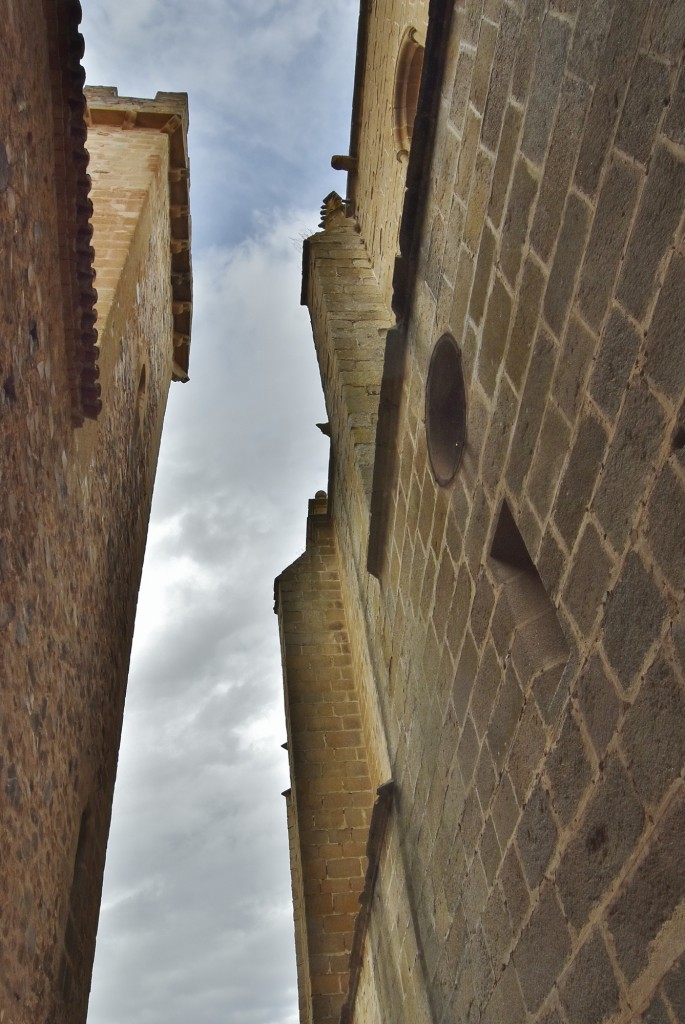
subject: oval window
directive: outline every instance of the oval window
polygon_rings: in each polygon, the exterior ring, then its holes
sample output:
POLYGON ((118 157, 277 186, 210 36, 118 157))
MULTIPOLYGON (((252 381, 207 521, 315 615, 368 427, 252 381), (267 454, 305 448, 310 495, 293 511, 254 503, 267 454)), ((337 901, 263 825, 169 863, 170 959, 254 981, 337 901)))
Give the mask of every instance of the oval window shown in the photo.
POLYGON ((460 351, 453 337, 446 333, 436 344, 431 357, 426 388, 426 428, 429 457, 435 478, 442 487, 451 482, 460 466, 466 441, 466 409, 465 390, 460 351))

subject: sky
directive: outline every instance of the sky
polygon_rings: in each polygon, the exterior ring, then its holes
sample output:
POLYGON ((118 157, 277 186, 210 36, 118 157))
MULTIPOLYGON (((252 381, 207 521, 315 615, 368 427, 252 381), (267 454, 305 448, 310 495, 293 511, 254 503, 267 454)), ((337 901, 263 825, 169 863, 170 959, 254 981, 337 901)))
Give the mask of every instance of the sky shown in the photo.
POLYGON ((285 805, 281 792, 289 786, 277 624, 273 611, 273 579, 303 550, 307 499, 326 486, 328 449, 315 423, 326 419, 307 311, 299 306, 302 239, 317 228, 321 200, 332 188, 344 194, 345 176, 330 169, 330 156, 348 149, 358 6, 354 0, 90 0, 83 5, 87 84, 117 86, 120 94, 153 98, 157 90, 189 92, 194 307, 189 384, 172 384, 164 430, 136 626, 89 1011, 88 1024, 295 1024, 297 1003, 285 805))

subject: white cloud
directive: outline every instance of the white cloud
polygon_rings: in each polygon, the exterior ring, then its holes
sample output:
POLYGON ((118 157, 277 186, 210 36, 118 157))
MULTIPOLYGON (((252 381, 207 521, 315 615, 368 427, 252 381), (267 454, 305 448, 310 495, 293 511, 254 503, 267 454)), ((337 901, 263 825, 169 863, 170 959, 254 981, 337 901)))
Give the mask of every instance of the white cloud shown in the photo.
POLYGON ((307 498, 326 484, 328 443, 313 425, 325 417, 308 316, 299 303, 302 236, 315 228, 321 198, 333 188, 343 191, 345 178, 327 167, 331 153, 344 151, 348 138, 358 0, 117 0, 90 0, 83 8, 89 83, 119 86, 120 95, 154 95, 158 90, 190 93, 191 208, 193 217, 194 317, 190 384, 172 386, 163 438, 131 669, 88 1024, 293 1024, 297 1017, 285 806, 280 793, 288 784, 277 624, 272 611, 274 578, 303 549, 307 498))

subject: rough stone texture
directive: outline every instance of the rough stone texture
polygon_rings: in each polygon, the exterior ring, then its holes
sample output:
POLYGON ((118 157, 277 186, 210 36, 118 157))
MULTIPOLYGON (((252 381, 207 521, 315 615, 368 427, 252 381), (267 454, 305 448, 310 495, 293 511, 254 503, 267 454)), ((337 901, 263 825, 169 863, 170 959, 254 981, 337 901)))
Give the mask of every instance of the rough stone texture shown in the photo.
MULTIPOLYGON (((0 233, 4 251, 11 250, 0 284, 3 329, 0 335, 0 434, 2 441, 2 488, 0 492, 0 702, 0 884, 3 894, 0 981, 0 1018, 8 1024, 83 1024, 86 1014, 134 617, 160 438, 174 351, 170 240, 169 136, 154 130, 97 129, 89 168, 94 190, 94 262, 104 294, 98 304, 100 415, 77 429, 72 424, 66 332, 73 331, 58 264, 62 180, 56 174, 43 4, 28 0, 20 10, 11 6, 4 11, 0 93, 4 135, 0 163, 0 233), (116 291, 117 303, 107 302, 108 282, 116 291), (122 228, 123 246, 118 253, 115 235, 122 228)), ((167 118, 182 113, 185 99, 168 97, 167 118)))
POLYGON ((681 790, 674 798, 663 820, 658 826, 643 858, 610 909, 608 920, 620 964, 627 978, 632 981, 648 963, 652 946, 664 925, 671 917, 681 901, 685 876, 685 861, 682 856, 682 825, 685 812, 685 796, 681 790))
POLYGON ((568 1018, 574 1024, 598 1024, 617 1011, 619 1005, 619 991, 605 945, 599 932, 595 931, 578 953, 562 986, 561 999, 568 1018))
POLYGON ((559 866, 557 882, 566 914, 576 928, 580 928, 585 921, 590 910, 599 899, 632 852, 642 831, 644 820, 643 810, 635 794, 628 776, 619 761, 614 757, 606 763, 602 776, 599 780, 577 833, 566 850, 559 866))
MULTIPOLYGON (((353 217, 307 242, 305 290, 331 423, 333 474, 329 506, 370 774, 375 785, 386 769, 398 785, 390 842, 383 848, 363 965, 364 993, 354 1020, 404 1024, 428 1009, 432 1023, 543 1024, 683 1020, 678 986, 685 947, 683 856, 675 850, 675 822, 683 807, 685 629, 683 622, 685 412, 683 215, 685 211, 681 11, 671 0, 478 0, 430 5, 439 27, 424 56, 435 137, 420 158, 426 216, 398 266, 417 270, 411 295, 396 277, 403 319, 402 367, 383 359, 382 326, 393 322, 385 283, 391 280, 401 177, 380 159, 388 144, 386 98, 395 79, 394 26, 415 16, 415 6, 394 1, 381 61, 378 47, 354 107, 366 151, 349 185, 363 200, 353 217), (447 488, 435 483, 425 438, 425 384, 432 347, 446 331, 460 348, 466 394, 467 438, 460 469, 447 488), (387 433, 384 407, 348 386, 366 375, 371 392, 387 388, 396 421, 387 433), (385 468, 368 488, 376 422, 385 468), (380 484, 389 509, 382 529, 368 510, 380 484), (369 534, 383 563, 366 572, 369 534), (442 72, 430 62, 439 38, 446 48, 442 72), (394 919, 385 900, 391 891, 400 909, 394 919)), ((379 40, 386 7, 365 4, 371 39, 379 40)))

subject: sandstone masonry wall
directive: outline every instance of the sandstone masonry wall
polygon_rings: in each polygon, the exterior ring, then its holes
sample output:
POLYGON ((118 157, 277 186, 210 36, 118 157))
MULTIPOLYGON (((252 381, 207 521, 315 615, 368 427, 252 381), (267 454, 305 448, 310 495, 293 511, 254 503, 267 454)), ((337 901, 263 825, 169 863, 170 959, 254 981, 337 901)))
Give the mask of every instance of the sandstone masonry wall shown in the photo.
POLYGON ((346 995, 355 918, 364 881, 366 840, 373 801, 340 582, 335 542, 324 499, 311 502, 307 551, 277 579, 276 590, 286 685, 286 713, 292 786, 288 804, 298 823, 294 876, 295 908, 304 915, 297 920, 300 1001, 302 1020, 320 1024, 337 1021, 346 995))
MULTIPOLYGON (((408 909, 404 934, 416 952, 432 1021, 685 1021, 685 876, 680 848, 685 812, 684 440, 685 365, 683 361, 685 162, 683 69, 684 7, 678 2, 595 3, 582 0, 466 0, 455 3, 412 314, 396 451, 398 474, 380 584, 368 576, 355 545, 360 515, 344 497, 353 480, 334 475, 333 522, 350 622, 365 622, 357 633, 367 644, 396 794, 393 841, 383 846, 377 888, 397 879, 408 909), (424 394, 430 353, 445 330, 460 346, 466 386, 468 440, 461 469, 448 488, 437 486, 426 453, 424 394)), ((379 898, 372 911, 357 1019, 376 1004, 387 1024, 406 1019, 387 902, 379 898)), ((380 198, 376 215, 358 206, 369 261, 381 281, 382 254, 371 224, 384 219, 380 198)), ((323 374, 330 409, 338 379, 323 374)), ((368 101, 365 127, 379 145, 368 101)), ((334 434, 334 466, 341 446, 350 440, 334 434)), ((313 315, 317 346, 328 344, 313 315)), ((353 291, 348 330, 355 332, 353 291)), ((309 288, 327 289, 323 274, 309 288)))

